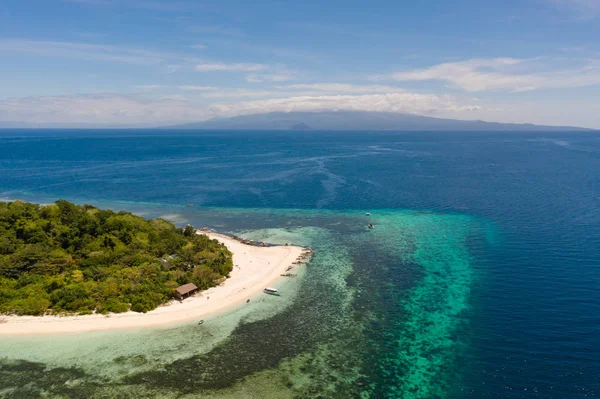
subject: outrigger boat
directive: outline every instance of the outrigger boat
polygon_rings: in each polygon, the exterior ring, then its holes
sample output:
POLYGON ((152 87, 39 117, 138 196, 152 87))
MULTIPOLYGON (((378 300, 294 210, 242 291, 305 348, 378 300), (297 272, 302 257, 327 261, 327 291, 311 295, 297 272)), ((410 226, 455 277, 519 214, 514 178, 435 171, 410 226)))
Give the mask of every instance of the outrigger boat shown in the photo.
POLYGON ((267 287, 262 291, 266 294, 277 296, 281 296, 281 292, 277 289, 275 288, 267 287))

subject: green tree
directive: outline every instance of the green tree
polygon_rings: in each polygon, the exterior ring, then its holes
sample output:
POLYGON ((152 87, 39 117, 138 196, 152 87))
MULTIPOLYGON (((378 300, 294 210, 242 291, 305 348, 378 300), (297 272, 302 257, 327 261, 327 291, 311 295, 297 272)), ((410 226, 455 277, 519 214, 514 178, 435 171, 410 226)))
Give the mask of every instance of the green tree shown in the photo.
POLYGON ((129 213, 98 209, 89 205, 79 206, 60 199, 53 205, 41 206, 17 201, 0 204, 0 313, 41 315, 47 312, 60 313, 123 312, 129 310, 146 312, 169 300, 178 285, 193 281, 199 288, 208 288, 229 274, 233 267, 231 253, 218 242, 197 234, 191 225, 182 229, 162 219, 147 220, 129 213))

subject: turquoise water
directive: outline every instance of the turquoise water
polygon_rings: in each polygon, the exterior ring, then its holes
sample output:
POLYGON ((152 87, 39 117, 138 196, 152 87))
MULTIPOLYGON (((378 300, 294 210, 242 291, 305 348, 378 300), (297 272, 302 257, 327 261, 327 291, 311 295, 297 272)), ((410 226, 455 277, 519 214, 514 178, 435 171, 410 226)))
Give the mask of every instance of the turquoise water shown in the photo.
POLYGON ((0 342, 0 398, 73 397, 355 398, 578 398, 597 396, 600 379, 599 325, 600 193, 600 141, 596 136, 567 134, 484 134, 280 132, 149 132, 7 131, 0 133, 0 197, 46 203, 60 198, 187 223, 276 243, 290 242, 315 248, 316 256, 295 278, 281 283, 284 297, 258 296, 251 303, 204 322, 149 329, 53 336, 3 338, 0 342))
MULTIPOLYGON (((297 279, 290 279, 283 298, 264 297, 252 303, 252 308, 239 309, 198 326, 195 322, 181 327, 68 335, 57 337, 23 337, 7 339, 0 344, 3 355, 12 360, 25 359, 43 364, 51 370, 65 369, 61 388, 73 393, 123 392, 176 397, 184 393, 239 396, 233 387, 244 379, 241 389, 261 396, 284 397, 317 393, 326 397, 343 396, 424 398, 443 394, 447 388, 442 367, 452 361, 459 346, 453 339, 461 319, 467 315, 471 277, 466 240, 477 226, 477 221, 465 216, 440 215, 388 210, 374 211, 371 219, 378 227, 371 231, 364 226, 365 216, 357 212, 289 210, 230 209, 191 210, 194 219, 219 221, 225 225, 244 217, 264 228, 236 231, 249 238, 277 243, 289 242, 312 246, 317 254, 297 279), (261 384, 256 383, 267 370, 280 381, 279 387, 269 385, 273 376, 261 384), (381 287, 380 279, 387 275, 394 277, 381 287), (385 337, 381 337, 376 325, 385 325, 385 337), (82 373, 74 386, 70 373, 82 373), (371 359, 369 353, 387 353, 371 359)), ((32 389, 48 389, 42 381, 32 381, 32 389)), ((51 390, 58 387, 53 377, 51 390)))
POLYGON ((452 215, 392 214, 378 220, 378 238, 384 242, 394 256, 398 256, 405 263, 418 265, 422 273, 420 280, 407 293, 393 299, 404 316, 394 323, 392 333, 386 341, 389 355, 381 360, 381 372, 386 380, 395 382, 386 385, 386 396, 409 398, 420 398, 443 397, 449 390, 449 386, 456 375, 447 371, 448 365, 456 363, 457 353, 464 344, 459 335, 469 315, 471 295, 470 291, 476 277, 471 265, 472 261, 466 241, 472 236, 479 238, 478 224, 469 217, 452 215))

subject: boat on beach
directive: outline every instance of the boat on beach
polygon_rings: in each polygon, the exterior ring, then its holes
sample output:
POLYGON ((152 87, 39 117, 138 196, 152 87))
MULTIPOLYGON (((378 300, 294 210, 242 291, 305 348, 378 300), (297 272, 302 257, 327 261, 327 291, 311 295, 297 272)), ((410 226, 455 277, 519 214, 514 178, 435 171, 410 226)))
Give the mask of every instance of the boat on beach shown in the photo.
POLYGON ((275 288, 267 287, 262 291, 266 294, 277 296, 281 296, 281 292, 277 289, 275 288))

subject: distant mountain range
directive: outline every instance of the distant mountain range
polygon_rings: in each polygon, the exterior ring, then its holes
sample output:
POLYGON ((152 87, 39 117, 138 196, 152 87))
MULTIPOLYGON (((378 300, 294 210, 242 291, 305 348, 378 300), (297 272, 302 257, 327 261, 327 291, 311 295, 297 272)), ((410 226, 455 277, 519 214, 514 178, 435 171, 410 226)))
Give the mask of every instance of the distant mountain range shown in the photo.
POLYGON ((350 111, 322 111, 320 112, 278 112, 223 118, 212 119, 202 122, 185 124, 167 127, 175 129, 218 130, 360 130, 429 131, 592 131, 592 129, 558 126, 544 126, 529 124, 515 124, 478 121, 467 121, 437 118, 417 115, 382 112, 350 111))
MULTIPOLYGON (((410 114, 404 114, 384 112, 348 111, 319 111, 315 112, 279 112, 256 114, 226 118, 217 118, 200 122, 158 127, 162 129, 200 130, 295 130, 299 131, 318 130, 396 131, 594 131, 594 129, 566 126, 545 126, 529 124, 517 124, 476 121, 467 121, 437 118, 410 114)), ((156 124, 147 124, 128 125, 110 124, 99 125, 95 124, 51 123, 0 122, 0 129, 6 128, 51 129, 138 129, 157 128, 156 124)))

